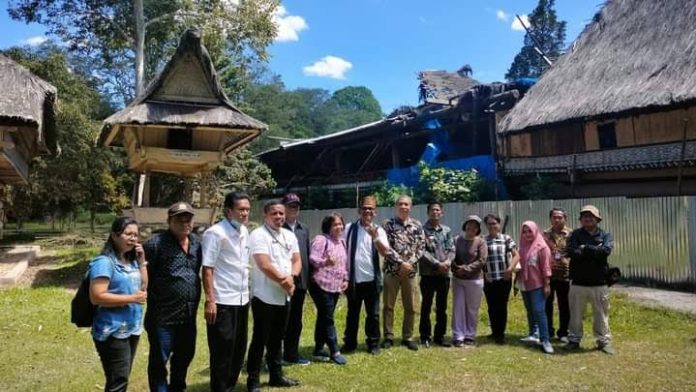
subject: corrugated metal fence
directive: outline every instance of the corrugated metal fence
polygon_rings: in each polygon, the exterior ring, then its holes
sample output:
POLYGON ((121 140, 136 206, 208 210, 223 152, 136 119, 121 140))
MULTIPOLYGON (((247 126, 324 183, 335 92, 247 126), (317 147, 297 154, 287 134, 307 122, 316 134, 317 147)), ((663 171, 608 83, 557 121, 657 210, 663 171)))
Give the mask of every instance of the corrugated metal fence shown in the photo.
MULTIPOLYGON (((459 231, 465 215, 476 214, 482 217, 489 213, 495 213, 507 220, 506 232, 518 239, 522 221, 532 220, 544 227, 548 225, 548 211, 555 206, 564 207, 569 213, 569 227, 577 226, 577 213, 584 204, 595 204, 604 218, 600 226, 614 234, 615 248, 609 262, 621 268, 624 278, 648 284, 683 290, 696 291, 696 237, 692 234, 696 228, 696 197, 672 197, 629 199, 619 197, 565 200, 510 201, 468 203, 449 203, 444 206, 445 215, 444 223, 459 231)), ((320 232, 321 220, 331 210, 302 210, 300 219, 310 226, 312 234, 320 232)), ((426 205, 415 205, 411 215, 422 222, 427 220, 426 205)), ((393 215, 393 208, 379 207, 376 221, 380 221, 393 215)), ((358 217, 356 209, 336 209, 348 220, 354 220, 358 217)), ((256 214, 255 219, 261 220, 261 216, 256 214)))

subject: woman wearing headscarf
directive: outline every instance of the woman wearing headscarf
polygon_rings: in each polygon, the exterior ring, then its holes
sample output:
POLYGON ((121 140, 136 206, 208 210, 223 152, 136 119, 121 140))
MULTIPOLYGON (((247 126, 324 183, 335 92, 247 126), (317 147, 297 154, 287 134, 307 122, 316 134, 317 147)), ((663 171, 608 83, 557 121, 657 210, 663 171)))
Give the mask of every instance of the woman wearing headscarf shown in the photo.
POLYGON ((476 334, 483 287, 483 270, 487 257, 487 246, 485 240, 480 237, 481 229, 481 219, 475 215, 467 217, 462 227, 462 233, 455 239, 455 258, 451 265, 453 276, 452 280, 453 300, 453 318, 452 323, 453 343, 454 347, 471 346, 475 345, 475 338, 476 334))
POLYGON ((346 245, 342 238, 344 223, 343 217, 337 213, 331 213, 322 220, 322 234, 317 236, 312 240, 310 252, 310 262, 312 266, 312 280, 309 290, 317 309, 317 314, 314 337, 315 341, 314 358, 318 360, 329 360, 339 365, 345 365, 347 361, 340 351, 337 340, 337 336, 334 319, 334 313, 340 294, 345 291, 348 285, 348 281, 346 245), (324 351, 325 344, 329 349, 329 353, 324 351))
POLYGON ((129 376, 140 336, 142 332, 143 304, 147 297, 146 289, 147 281, 146 262, 142 246, 138 242, 138 226, 136 221, 129 217, 118 217, 113 222, 109 236, 100 255, 90 262, 88 271, 90 283, 90 300, 96 307, 92 329, 92 336, 104 370, 106 380, 104 389, 108 392, 127 390, 129 376))
POLYGON ((545 354, 553 354, 553 349, 549 340, 549 333, 545 310, 546 297, 550 294, 551 260, 551 254, 547 244, 536 223, 532 221, 525 221, 522 226, 520 241, 520 251, 521 281, 524 288, 522 292, 523 300, 526 308, 530 337, 527 341, 532 341, 537 327, 539 332, 538 339, 545 354))

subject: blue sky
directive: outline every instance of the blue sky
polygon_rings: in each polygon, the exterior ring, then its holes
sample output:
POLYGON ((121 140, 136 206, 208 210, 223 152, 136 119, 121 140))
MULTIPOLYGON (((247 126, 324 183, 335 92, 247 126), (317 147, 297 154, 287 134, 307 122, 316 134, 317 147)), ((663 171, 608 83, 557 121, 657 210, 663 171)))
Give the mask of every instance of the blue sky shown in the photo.
MULTIPOLYGON (((474 71, 474 78, 483 82, 502 80, 506 71, 522 44, 524 32, 512 26, 515 12, 521 15, 530 14, 538 0, 505 0, 495 1, 449 0, 286 0, 275 18, 280 26, 278 39, 271 47, 270 69, 281 76, 289 89, 300 87, 318 87, 333 91, 349 85, 361 85, 371 88, 386 114, 399 105, 417 105, 417 71, 428 69, 442 69, 454 71, 465 64, 470 64, 474 71)), ((41 25, 13 22, 7 14, 7 0, 0 0, 0 48, 40 42, 45 31, 41 25)), ((601 0, 557 0, 556 7, 559 19, 567 21, 567 42, 572 42, 600 7, 601 0)))

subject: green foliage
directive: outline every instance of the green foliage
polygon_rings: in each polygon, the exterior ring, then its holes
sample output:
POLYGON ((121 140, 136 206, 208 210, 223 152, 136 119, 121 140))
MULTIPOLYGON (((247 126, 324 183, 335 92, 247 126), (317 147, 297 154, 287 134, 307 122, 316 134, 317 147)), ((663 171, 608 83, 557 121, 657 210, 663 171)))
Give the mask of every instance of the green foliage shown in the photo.
MULTIPOLYGON (((238 2, 223 0, 198 1, 194 0, 148 0, 144 2, 144 21, 146 25, 145 48, 145 76, 148 81, 158 72, 174 51, 182 33, 190 27, 197 27, 202 30, 204 42, 220 74, 221 80, 233 99, 249 82, 248 70, 254 63, 266 61, 268 55, 267 48, 276 36, 276 28, 271 17, 279 4, 278 0, 247 0, 238 2)), ((102 82, 99 86, 103 93, 119 105, 125 104, 134 98, 135 66, 135 21, 133 0, 92 1, 88 0, 16 0, 9 3, 8 11, 13 18, 29 23, 34 22, 44 25, 51 34, 66 42, 71 53, 79 54, 93 73, 98 75, 102 82)))
POLYGON ((521 186, 520 190, 523 194, 525 199, 532 200, 538 200, 553 199, 555 196, 555 190, 558 185, 554 183, 553 179, 549 176, 537 174, 533 179, 526 184, 521 186))
POLYGON ((261 152, 278 146, 280 141, 310 138, 362 125, 382 118, 381 108, 369 88, 350 86, 336 91, 332 94, 325 89, 305 89, 287 90, 279 75, 273 75, 265 79, 262 74, 244 93, 240 105, 245 112, 269 125, 269 131, 257 139, 251 146, 252 152, 261 152))
MULTIPOLYGON (((566 25, 566 21, 558 21, 555 9, 555 0, 539 0, 538 5, 529 16, 530 28, 531 33, 539 44, 539 48, 544 52, 552 62, 559 57, 562 52, 565 43, 566 25)), ((530 33, 526 33, 524 39, 524 44, 521 50, 515 57, 510 67, 505 76, 506 80, 513 80, 523 77, 539 77, 548 66, 547 64, 534 48, 536 45, 530 33)))
POLYGON ((275 188, 276 183, 271 174, 270 168, 255 158, 247 148, 241 148, 226 156, 222 165, 214 171, 210 184, 210 189, 214 189, 217 193, 214 195, 217 200, 221 202, 226 194, 233 191, 244 191, 255 197, 262 193, 270 191, 275 188))
POLYGON ((10 210, 20 221, 35 216, 49 216, 60 221, 61 226, 67 221, 72 221, 80 210, 90 211, 93 223, 97 211, 117 212, 127 203, 127 188, 131 179, 122 175, 125 171, 123 155, 113 151, 98 147, 94 144, 101 125, 98 117, 109 109, 96 88, 97 81, 76 71, 72 66, 70 57, 60 48, 52 44, 46 44, 35 50, 12 48, 4 53, 55 86, 58 91, 59 100, 56 122, 61 153, 55 156, 35 158, 31 168, 29 185, 12 187, 9 196, 10 210))
POLYGON ((383 184, 375 188, 371 193, 377 200, 377 205, 383 207, 394 207, 397 198, 402 195, 408 195, 412 197, 414 204, 418 204, 422 201, 416 195, 413 189, 402 184, 397 185, 386 182, 383 184))
POLYGON ((351 128, 379 120, 383 117, 381 107, 369 88, 361 86, 349 86, 334 92, 323 108, 326 121, 318 131, 322 134, 330 133, 351 128))
POLYGON ((424 190, 424 194, 420 197, 426 201, 431 200, 436 200, 442 202, 469 202, 479 200, 479 191, 482 180, 475 169, 469 171, 443 168, 433 168, 422 161, 418 163, 420 181, 424 190))

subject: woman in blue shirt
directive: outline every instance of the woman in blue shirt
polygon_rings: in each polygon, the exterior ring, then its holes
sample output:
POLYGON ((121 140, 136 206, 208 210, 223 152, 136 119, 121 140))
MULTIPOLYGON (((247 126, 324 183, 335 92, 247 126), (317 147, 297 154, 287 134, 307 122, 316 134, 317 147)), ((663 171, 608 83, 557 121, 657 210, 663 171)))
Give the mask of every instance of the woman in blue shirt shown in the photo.
POLYGON ((91 261, 89 267, 90 291, 90 300, 96 307, 92 330, 92 336, 103 367, 106 379, 105 391, 127 391, 128 380, 142 328, 143 304, 146 300, 147 272, 143 248, 138 242, 138 226, 136 221, 129 217, 119 217, 114 220, 109 237, 100 255, 91 261))

